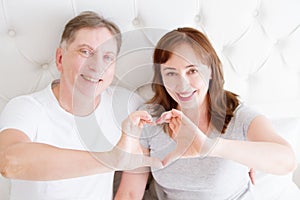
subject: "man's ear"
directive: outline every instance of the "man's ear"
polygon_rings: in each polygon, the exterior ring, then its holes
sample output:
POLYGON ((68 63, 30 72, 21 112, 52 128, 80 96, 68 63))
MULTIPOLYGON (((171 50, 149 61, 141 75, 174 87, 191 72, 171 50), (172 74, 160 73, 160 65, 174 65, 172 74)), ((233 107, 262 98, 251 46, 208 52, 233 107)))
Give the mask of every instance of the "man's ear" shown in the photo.
POLYGON ((62 62, 63 49, 60 47, 56 49, 56 66, 59 72, 62 72, 63 71, 62 62))

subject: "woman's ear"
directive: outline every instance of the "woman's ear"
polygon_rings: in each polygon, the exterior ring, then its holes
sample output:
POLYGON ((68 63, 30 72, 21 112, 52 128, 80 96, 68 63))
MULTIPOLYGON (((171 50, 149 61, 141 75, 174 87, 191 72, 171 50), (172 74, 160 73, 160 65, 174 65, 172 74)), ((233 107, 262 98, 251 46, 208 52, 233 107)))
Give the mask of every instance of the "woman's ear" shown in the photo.
POLYGON ((63 71, 62 62, 63 49, 60 47, 58 49, 57 47, 56 54, 56 66, 59 72, 62 72, 63 71))

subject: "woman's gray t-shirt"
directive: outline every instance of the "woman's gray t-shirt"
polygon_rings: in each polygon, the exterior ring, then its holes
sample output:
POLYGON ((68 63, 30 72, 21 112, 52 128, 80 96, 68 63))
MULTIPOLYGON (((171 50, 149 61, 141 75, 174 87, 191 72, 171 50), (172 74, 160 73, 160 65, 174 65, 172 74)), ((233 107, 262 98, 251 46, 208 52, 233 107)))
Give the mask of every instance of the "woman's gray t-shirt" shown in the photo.
MULTIPOLYGON (((153 193, 152 196, 156 196, 155 199, 171 200, 197 200, 201 199, 206 200, 218 200, 251 199, 251 185, 248 173, 250 168, 233 161, 215 157, 200 157, 198 158, 183 158, 175 161, 166 167, 160 170, 152 169, 152 173, 154 180, 155 191, 150 191, 153 193)), ((175 148, 176 144, 167 134, 163 132, 162 127, 158 126, 150 126, 144 128, 141 139, 141 144, 150 150, 151 156, 162 159, 175 148)), ((260 114, 250 108, 242 104, 236 109, 234 116, 231 120, 225 133, 226 134, 211 133, 209 137, 216 138, 218 137, 235 140, 246 140, 246 136, 248 128, 253 119, 260 114)))

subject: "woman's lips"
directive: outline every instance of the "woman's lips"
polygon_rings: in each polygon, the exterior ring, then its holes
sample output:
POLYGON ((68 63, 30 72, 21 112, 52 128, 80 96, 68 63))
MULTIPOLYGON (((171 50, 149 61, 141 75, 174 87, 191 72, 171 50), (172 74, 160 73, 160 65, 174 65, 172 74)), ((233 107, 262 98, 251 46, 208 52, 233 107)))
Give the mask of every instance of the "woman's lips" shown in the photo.
POLYGON ((195 93, 197 91, 192 91, 194 92, 184 93, 177 93, 177 95, 180 101, 190 101, 195 93))

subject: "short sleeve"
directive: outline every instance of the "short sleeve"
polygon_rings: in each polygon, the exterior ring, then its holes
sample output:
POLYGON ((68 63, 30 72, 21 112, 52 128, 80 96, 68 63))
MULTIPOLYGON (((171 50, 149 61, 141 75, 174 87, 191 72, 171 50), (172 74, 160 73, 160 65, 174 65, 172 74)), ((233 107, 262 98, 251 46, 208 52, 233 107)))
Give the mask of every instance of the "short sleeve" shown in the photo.
POLYGON ((238 108, 236 112, 236 116, 235 117, 239 125, 240 123, 242 128, 243 133, 243 137, 245 137, 246 138, 249 127, 252 122, 257 116, 259 116, 263 115, 254 109, 250 107, 243 104, 241 104, 238 108))
POLYGON ((3 110, 0 117, 0 131, 2 131, 6 129, 16 129, 21 131, 27 135, 33 142, 34 137, 35 138, 38 126, 39 121, 41 118, 41 114, 42 112, 41 107, 32 97, 28 96, 21 96, 15 98, 8 102, 4 109, 3 110))

